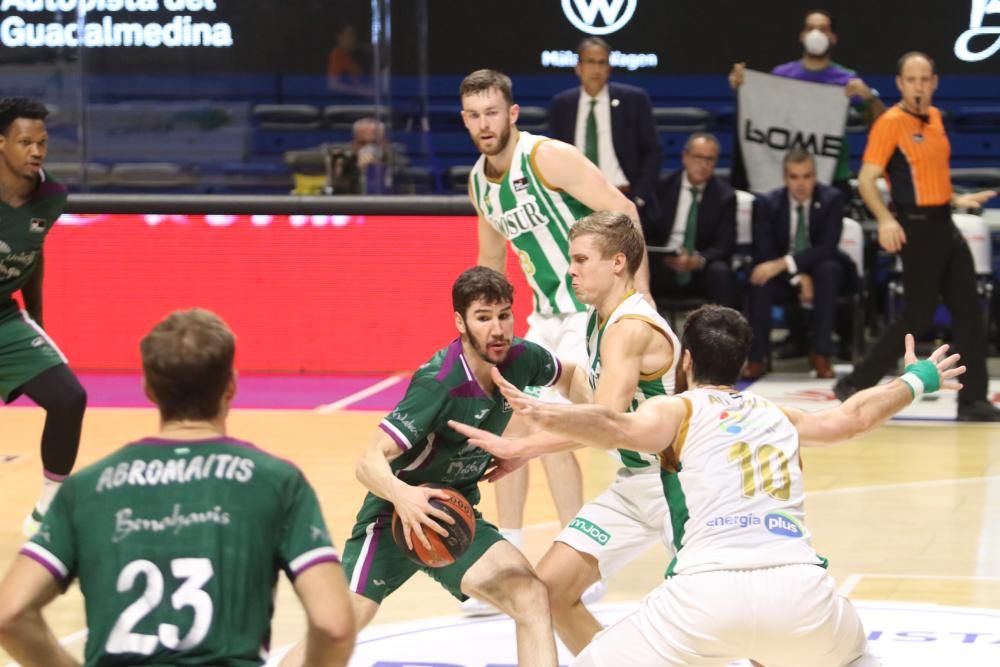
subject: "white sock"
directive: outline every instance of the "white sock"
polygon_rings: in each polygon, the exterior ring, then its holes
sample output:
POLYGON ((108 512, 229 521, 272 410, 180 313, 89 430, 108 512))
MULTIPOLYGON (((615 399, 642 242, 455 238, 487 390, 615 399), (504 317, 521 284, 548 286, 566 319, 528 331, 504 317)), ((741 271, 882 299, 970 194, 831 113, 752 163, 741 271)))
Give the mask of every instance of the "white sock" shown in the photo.
POLYGON ((47 511, 54 497, 62 485, 62 480, 52 480, 48 476, 44 476, 39 500, 36 504, 35 508, 39 513, 44 515, 47 511))
POLYGON ((499 530, 502 536, 519 550, 523 550, 524 541, 523 538, 523 529, 516 529, 500 528, 499 530))

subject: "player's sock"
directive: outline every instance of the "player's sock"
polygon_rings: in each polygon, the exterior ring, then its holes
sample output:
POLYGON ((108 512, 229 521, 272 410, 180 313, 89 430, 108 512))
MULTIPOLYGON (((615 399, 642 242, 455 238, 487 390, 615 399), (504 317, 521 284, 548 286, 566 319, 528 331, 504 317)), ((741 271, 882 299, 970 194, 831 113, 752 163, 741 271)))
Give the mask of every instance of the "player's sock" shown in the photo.
POLYGON ((67 475, 58 475, 45 470, 44 474, 40 496, 38 501, 35 506, 35 510, 42 516, 47 512, 50 505, 57 492, 61 487, 67 475))
POLYGON ((521 529, 500 528, 499 531, 504 538, 520 551, 523 551, 524 542, 523 535, 523 530, 521 529))

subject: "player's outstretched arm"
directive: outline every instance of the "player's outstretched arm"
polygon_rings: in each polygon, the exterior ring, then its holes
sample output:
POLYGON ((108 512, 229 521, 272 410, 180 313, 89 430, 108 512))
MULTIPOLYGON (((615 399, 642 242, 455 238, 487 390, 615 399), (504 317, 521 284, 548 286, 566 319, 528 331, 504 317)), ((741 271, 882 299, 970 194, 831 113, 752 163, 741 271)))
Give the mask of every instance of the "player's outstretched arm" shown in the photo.
POLYGON ((356 635, 355 617, 345 577, 339 564, 328 562, 315 565, 300 574, 294 581, 294 588, 306 612, 307 622, 305 657, 304 666, 341 667, 347 665, 355 643, 356 635))
POLYGON ((537 427, 584 445, 601 449, 626 449, 654 453, 661 451, 671 444, 686 413, 686 409, 682 399, 659 397, 644 402, 635 413, 624 414, 605 406, 595 405, 557 405, 536 400, 526 395, 504 379, 498 369, 494 368, 492 372, 493 379, 514 410, 537 427))
POLYGON ((408 548, 413 546, 410 541, 411 531, 426 548, 430 550, 430 544, 419 526, 426 526, 446 538, 448 532, 437 521, 453 524, 454 520, 450 515, 430 505, 430 498, 447 499, 447 494, 440 490, 428 487, 412 486, 398 479, 393 473, 389 463, 403 453, 400 447, 382 431, 378 430, 371 443, 363 453, 356 467, 356 478, 374 494, 392 503, 402 522, 408 548))
POLYGON ((954 380, 966 371, 964 366, 956 366, 959 359, 959 354, 947 355, 948 345, 942 345, 925 360, 920 360, 916 357, 913 335, 907 334, 905 338, 904 375, 890 382, 858 392, 837 408, 814 413, 808 413, 795 409, 784 409, 796 428, 802 445, 826 445, 849 439, 873 429, 901 410, 922 394, 931 393, 940 389, 957 390, 963 386, 954 380))
POLYGON ((77 666, 81 663, 70 656, 60 644, 45 621, 41 613, 42 608, 60 594, 60 587, 53 575, 39 563, 24 555, 18 555, 0 586, 0 645, 23 667, 62 667, 77 666))

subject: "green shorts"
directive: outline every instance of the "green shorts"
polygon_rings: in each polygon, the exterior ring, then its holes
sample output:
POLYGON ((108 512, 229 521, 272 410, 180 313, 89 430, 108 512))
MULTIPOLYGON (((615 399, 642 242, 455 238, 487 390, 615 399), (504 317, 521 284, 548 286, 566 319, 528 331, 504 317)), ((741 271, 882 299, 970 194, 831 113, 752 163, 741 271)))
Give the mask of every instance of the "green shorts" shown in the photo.
POLYGON ((0 321, 0 398, 7 404, 20 394, 19 389, 26 383, 44 371, 57 365, 67 363, 66 359, 50 337, 22 310, 0 321))
POLYGON ((461 601, 468 598, 461 591, 461 581, 465 574, 486 552, 495 543, 504 540, 496 526, 484 520, 477 510, 475 536, 468 550, 453 564, 440 568, 423 567, 409 560, 394 542, 391 529, 391 513, 378 515, 372 523, 356 523, 343 551, 343 565, 352 591, 378 603, 394 591, 420 569, 443 586, 448 592, 461 601))

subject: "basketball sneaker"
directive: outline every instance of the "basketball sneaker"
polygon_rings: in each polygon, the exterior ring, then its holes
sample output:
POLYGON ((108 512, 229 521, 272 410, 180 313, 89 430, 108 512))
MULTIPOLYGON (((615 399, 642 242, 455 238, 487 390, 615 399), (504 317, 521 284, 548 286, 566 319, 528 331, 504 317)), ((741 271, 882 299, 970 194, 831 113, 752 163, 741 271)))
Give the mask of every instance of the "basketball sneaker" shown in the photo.
POLYGON ((497 615, 501 613, 496 607, 491 604, 469 596, 468 599, 460 603, 459 608, 462 614, 471 617, 479 617, 497 615))
POLYGON ((25 537, 29 539, 33 537, 38 531, 44 519, 44 515, 38 512, 37 508, 33 508, 31 513, 25 518, 22 524, 22 532, 25 537))
POLYGON ((587 588, 583 593, 580 600, 586 605, 597 603, 607 594, 607 587, 603 580, 599 580, 587 588))

